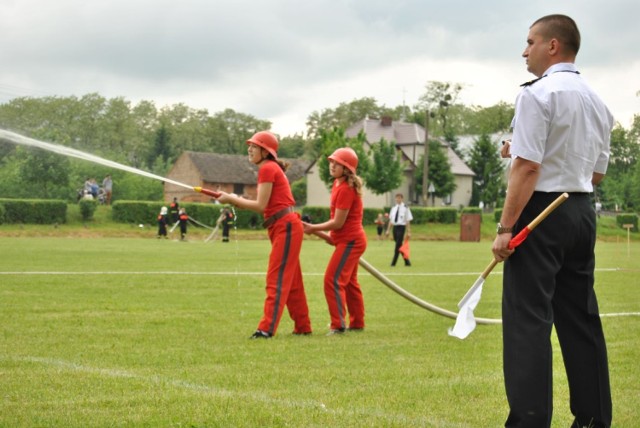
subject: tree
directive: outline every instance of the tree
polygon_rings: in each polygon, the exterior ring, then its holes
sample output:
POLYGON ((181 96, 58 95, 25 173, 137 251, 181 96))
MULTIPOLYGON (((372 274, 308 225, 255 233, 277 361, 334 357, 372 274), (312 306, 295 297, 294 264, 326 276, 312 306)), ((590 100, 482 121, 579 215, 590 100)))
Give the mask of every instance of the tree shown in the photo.
POLYGON ((414 109, 416 111, 429 111, 436 125, 433 129, 432 135, 444 137, 445 141, 455 143, 456 129, 456 125, 452 118, 454 112, 459 114, 460 107, 457 102, 458 97, 464 86, 459 83, 455 83, 435 81, 429 81, 426 86, 426 91, 419 99, 418 103, 414 109))
MULTIPOLYGON (((429 183, 433 185, 435 190, 434 195, 440 198, 444 198, 452 194, 456 190, 455 178, 451 170, 451 166, 448 159, 445 149, 439 141, 435 140, 430 140, 429 147, 429 183)), ((415 191, 418 195, 422 195, 422 182, 423 172, 422 168, 417 168, 414 173, 415 191)), ((419 165, 422 165, 425 157, 421 156, 419 165)))
POLYGON ((278 153, 278 157, 289 158, 300 158, 305 157, 305 153, 307 142, 302 135, 294 134, 296 135, 281 138, 279 142, 278 153))
POLYGON ((382 139, 377 143, 373 144, 371 148, 372 158, 372 166, 364 178, 368 188, 375 194, 379 195, 393 190, 397 188, 401 185, 403 177, 403 167, 401 161, 398 159, 397 150, 394 143, 382 139))
POLYGON ((633 180, 635 175, 633 172, 640 156, 640 147, 635 132, 635 127, 628 131, 618 125, 612 130, 611 139, 610 158, 605 180, 600 184, 596 190, 596 194, 603 204, 606 209, 626 209, 634 207, 632 204, 635 199, 633 180))
POLYGON ((160 158, 165 163, 169 161, 172 157, 171 142, 171 136, 170 131, 166 124, 162 122, 156 132, 153 149, 152 150, 148 157, 147 164, 150 167, 156 163, 156 159, 160 158))
POLYGON ((464 125, 463 133, 469 135, 475 135, 490 134, 504 132, 510 129, 512 119, 514 115, 514 105, 503 102, 487 107, 474 106, 469 108, 465 107, 462 116, 462 121, 464 125))
POLYGON ((495 144, 490 139, 488 135, 484 134, 476 141, 470 152, 470 157, 469 166, 475 174, 472 192, 471 205, 478 205, 481 200, 487 206, 494 207, 506 188, 504 177, 505 168, 495 144))
POLYGON ((376 117, 389 116, 397 118, 394 114, 397 113, 398 109, 391 109, 384 106, 379 106, 375 98, 365 97, 366 98, 355 99, 348 103, 342 102, 334 109, 328 108, 321 111, 322 112, 315 111, 310 114, 307 119, 307 134, 309 138, 317 138, 321 136, 322 130, 327 130, 339 127, 346 128, 358 121, 368 117, 376 117))
POLYGON ((42 150, 27 150, 19 150, 21 160, 19 171, 19 176, 23 187, 28 193, 30 197, 37 198, 65 198, 66 189, 65 188, 68 183, 69 175, 69 159, 62 156, 42 150))

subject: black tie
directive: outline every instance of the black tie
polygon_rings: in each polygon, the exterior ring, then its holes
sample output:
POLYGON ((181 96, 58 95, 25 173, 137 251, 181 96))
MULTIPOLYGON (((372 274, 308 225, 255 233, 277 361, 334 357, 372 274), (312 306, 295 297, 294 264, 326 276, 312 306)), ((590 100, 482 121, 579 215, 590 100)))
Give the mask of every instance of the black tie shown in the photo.
POLYGON ((397 224, 399 215, 400 206, 398 204, 397 209, 395 215, 394 223, 397 224))

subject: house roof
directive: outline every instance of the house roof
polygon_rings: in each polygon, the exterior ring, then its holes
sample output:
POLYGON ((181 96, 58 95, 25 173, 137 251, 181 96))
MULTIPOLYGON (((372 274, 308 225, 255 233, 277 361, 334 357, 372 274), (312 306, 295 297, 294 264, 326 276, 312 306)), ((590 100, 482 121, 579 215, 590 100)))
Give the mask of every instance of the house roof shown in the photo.
MULTIPOLYGON (((250 184, 256 184, 258 167, 249 162, 246 155, 236 155, 186 151, 184 155, 189 157, 191 161, 201 174, 203 181, 213 183, 227 183, 250 184)), ((304 177, 309 162, 301 159, 286 159, 282 158, 291 164, 286 173, 288 180, 292 182, 304 177)))
POLYGON ((384 120, 377 119, 365 118, 353 124, 345 130, 345 135, 350 138, 356 137, 360 131, 364 131, 368 144, 378 143, 383 138, 389 142, 393 141, 398 145, 417 144, 424 145, 425 133, 424 128, 417 124, 394 121, 389 121, 389 125, 383 125, 384 120))
MULTIPOLYGON (((350 138, 356 137, 360 131, 364 131, 368 145, 376 144, 383 138, 389 142, 395 142, 396 146, 402 149, 411 146, 418 146, 417 150, 420 157, 424 152, 425 130, 420 124, 392 121, 388 118, 379 119, 375 118, 365 118, 355 123, 345 130, 345 135, 350 138)), ((455 153, 447 143, 442 142, 443 148, 446 148, 446 153, 451 165, 451 170, 454 175, 462 175, 475 176, 474 172, 470 169, 460 157, 455 153)), ((411 157, 403 149, 402 151, 406 160, 413 162, 411 157)))

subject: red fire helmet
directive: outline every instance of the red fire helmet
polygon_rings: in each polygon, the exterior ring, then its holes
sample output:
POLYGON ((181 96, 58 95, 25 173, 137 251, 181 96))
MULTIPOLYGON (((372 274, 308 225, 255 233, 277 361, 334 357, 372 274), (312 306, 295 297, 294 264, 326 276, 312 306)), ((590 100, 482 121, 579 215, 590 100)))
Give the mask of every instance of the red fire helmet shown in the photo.
POLYGON ((269 152, 273 157, 277 159, 278 141, 275 135, 268 131, 261 131, 256 133, 249 139, 246 142, 247 145, 254 144, 263 148, 269 152))
POLYGON ((337 149, 327 158, 336 162, 350 170, 355 175, 358 164, 358 157, 356 153, 351 147, 346 147, 337 149))

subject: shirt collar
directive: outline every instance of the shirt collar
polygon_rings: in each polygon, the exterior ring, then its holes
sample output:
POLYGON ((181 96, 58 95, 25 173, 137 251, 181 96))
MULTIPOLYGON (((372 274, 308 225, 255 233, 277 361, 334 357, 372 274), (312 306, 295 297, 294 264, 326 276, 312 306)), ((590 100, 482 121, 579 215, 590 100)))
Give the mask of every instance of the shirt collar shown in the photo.
POLYGON ((548 68, 545 72, 542 77, 544 77, 550 74, 558 72, 578 72, 577 68, 574 63, 556 63, 558 64, 554 64, 548 68))

